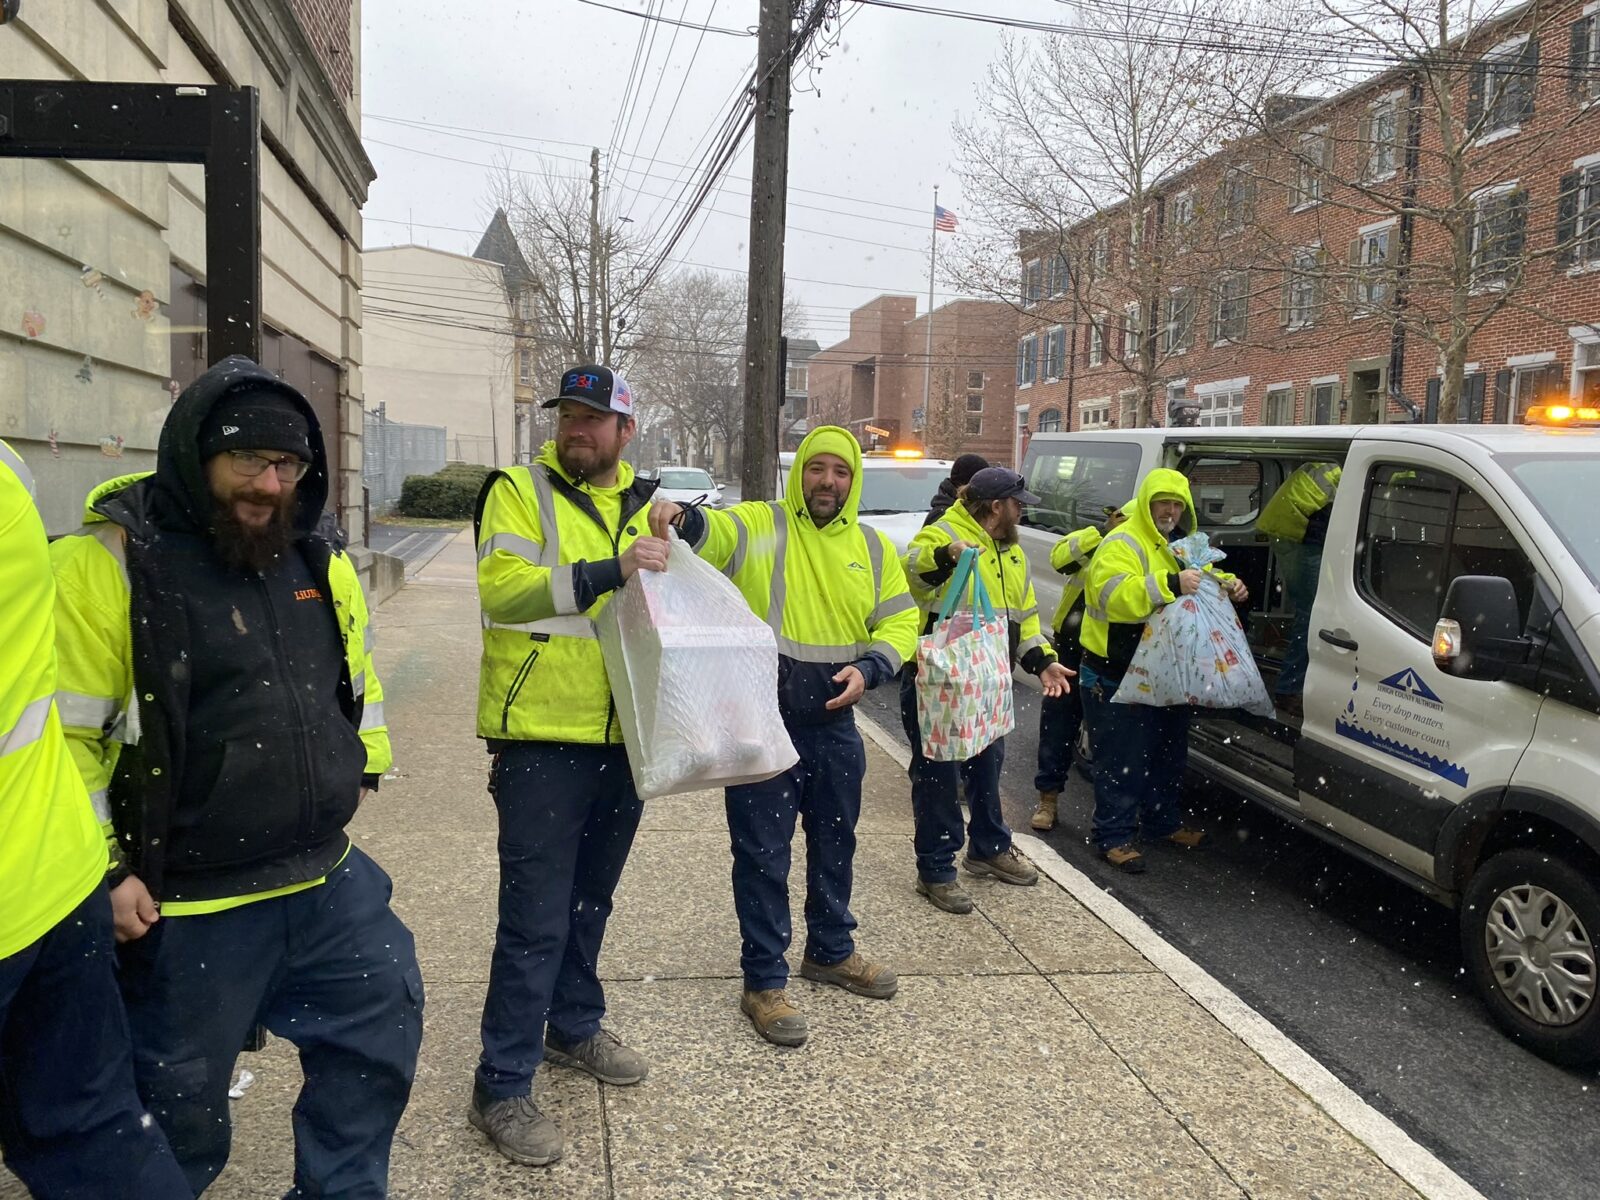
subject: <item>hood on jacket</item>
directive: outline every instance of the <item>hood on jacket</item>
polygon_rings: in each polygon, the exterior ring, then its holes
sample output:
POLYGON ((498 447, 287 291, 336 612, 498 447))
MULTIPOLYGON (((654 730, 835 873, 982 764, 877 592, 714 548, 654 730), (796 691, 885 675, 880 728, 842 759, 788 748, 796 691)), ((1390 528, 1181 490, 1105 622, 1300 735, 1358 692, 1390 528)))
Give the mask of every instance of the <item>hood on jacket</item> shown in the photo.
POLYGON ((1168 468, 1156 468, 1149 472, 1140 483, 1135 497, 1122 510, 1128 519, 1124 527, 1137 538, 1141 544, 1158 546, 1166 544, 1170 539, 1157 528, 1151 516, 1150 504, 1159 497, 1175 497, 1184 501, 1185 509, 1179 524, 1183 534, 1195 532, 1196 518, 1189 481, 1181 472, 1168 468))
POLYGON ((624 460, 619 460, 617 482, 610 487, 599 487, 586 480, 581 484, 565 471, 559 461, 554 440, 544 442, 535 461, 544 465, 574 487, 588 487, 591 491, 606 492, 619 492, 631 487, 635 480, 636 474, 632 464, 624 460))
MULTIPOLYGON (((159 439, 156 471, 136 490, 152 492, 158 522, 201 532, 210 528, 212 498, 199 446, 200 433, 211 411, 223 398, 239 391, 270 391, 289 398, 305 416, 313 459, 309 472, 298 482, 293 527, 300 534, 312 533, 321 518, 330 487, 326 450, 318 421, 308 401, 296 389, 245 356, 235 354, 210 367, 181 393, 164 423, 159 439)), ((91 505, 100 513, 112 515, 107 505, 115 500, 109 492, 97 505, 91 494, 91 505)), ((123 492, 129 481, 113 481, 123 492)))
POLYGON ((859 443, 849 431, 840 427, 824 425, 811 430, 801 442, 788 475, 785 496, 785 504, 792 516, 807 522, 811 520, 804 498, 803 476, 805 467, 812 458, 822 453, 831 453, 843 459, 850 466, 852 477, 850 489, 837 515, 822 530, 832 533, 858 523, 860 498, 862 487, 862 457, 859 443))

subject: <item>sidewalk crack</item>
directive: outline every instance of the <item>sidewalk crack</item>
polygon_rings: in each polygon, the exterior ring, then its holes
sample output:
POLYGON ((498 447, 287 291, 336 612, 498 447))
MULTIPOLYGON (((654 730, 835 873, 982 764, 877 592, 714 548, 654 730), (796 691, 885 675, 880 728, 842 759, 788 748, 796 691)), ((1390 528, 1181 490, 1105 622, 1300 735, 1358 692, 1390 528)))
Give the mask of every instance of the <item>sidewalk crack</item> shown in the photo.
POLYGON ((609 1126, 609 1114, 605 1085, 596 1081, 600 1112, 601 1145, 605 1179, 605 1194, 608 1200, 615 1200, 617 1194, 611 1148, 611 1132, 609 1126))

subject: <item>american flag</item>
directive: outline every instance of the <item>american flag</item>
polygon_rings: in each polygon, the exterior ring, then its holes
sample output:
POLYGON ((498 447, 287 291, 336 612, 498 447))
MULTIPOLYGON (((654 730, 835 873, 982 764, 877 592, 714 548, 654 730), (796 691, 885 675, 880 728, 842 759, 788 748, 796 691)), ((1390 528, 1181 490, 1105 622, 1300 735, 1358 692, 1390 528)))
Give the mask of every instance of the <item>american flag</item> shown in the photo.
POLYGON ((948 232, 956 231, 958 224, 957 216, 954 212, 936 204, 934 216, 934 226, 937 231, 948 232))

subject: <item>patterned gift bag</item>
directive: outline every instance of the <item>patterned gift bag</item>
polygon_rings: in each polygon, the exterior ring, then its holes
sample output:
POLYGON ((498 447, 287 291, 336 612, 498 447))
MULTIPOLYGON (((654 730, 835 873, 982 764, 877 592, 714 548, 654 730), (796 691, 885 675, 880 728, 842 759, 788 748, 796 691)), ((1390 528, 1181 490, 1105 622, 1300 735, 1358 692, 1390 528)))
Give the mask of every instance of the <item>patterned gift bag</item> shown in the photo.
POLYGON ((930 760, 960 762, 974 757, 1015 728, 1008 632, 1005 619, 997 615, 976 565, 977 551, 964 551, 949 583, 933 630, 918 641, 916 699, 923 754, 930 760), (970 585, 971 606, 956 612, 970 585))

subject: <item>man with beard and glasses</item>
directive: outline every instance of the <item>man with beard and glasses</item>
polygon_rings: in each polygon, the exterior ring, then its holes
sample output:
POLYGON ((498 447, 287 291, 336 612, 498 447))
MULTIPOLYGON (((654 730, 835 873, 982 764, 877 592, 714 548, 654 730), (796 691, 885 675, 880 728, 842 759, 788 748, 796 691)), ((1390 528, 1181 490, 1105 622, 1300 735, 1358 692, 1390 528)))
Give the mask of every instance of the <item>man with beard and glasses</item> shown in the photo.
MULTIPOLYGON (((1094 763, 1095 807, 1091 834, 1102 856, 1111 866, 1129 873, 1142 873, 1147 865, 1134 839, 1141 830, 1145 838, 1192 850, 1205 844, 1206 833, 1183 825, 1179 806, 1187 755, 1189 708, 1112 703, 1151 616, 1181 595, 1192 595, 1201 588, 1202 570, 1182 567, 1168 544, 1194 530, 1195 519, 1189 482, 1179 471, 1158 467, 1141 480, 1136 497, 1121 509, 1127 519, 1099 543, 1085 577, 1085 613, 1081 628, 1080 689, 1094 763)), ((1244 582, 1208 566, 1204 570, 1214 576, 1236 605, 1249 600, 1244 582)))
POLYGON ((850 905, 865 753, 852 711, 866 690, 889 680, 915 648, 916 609, 888 537, 860 522, 861 451, 853 435, 834 425, 810 431, 796 453, 783 501, 751 501, 717 512, 658 503, 650 512, 652 528, 663 537, 672 522, 700 555, 728 574, 757 615, 766 619, 777 639, 779 710, 800 761, 771 780, 726 789, 725 801, 733 855, 732 882, 742 937, 743 1011, 763 1038, 779 1046, 799 1046, 808 1038, 806 1019, 788 998, 786 952, 792 940, 788 880, 796 816, 803 821, 807 847, 806 940, 800 975, 868 998, 889 999, 897 989, 896 974, 856 950, 850 905))
MULTIPOLYGON (((1023 476, 1005 467, 989 467, 976 472, 941 519, 923 528, 912 540, 906 555, 906 574, 925 617, 924 632, 931 632, 955 568, 965 550, 977 550, 975 569, 987 589, 997 613, 1005 612, 1012 660, 1039 678, 1045 698, 1061 697, 1069 690, 1072 672, 1061 665, 1042 628, 1027 560, 1016 541, 1024 504, 1038 504, 1040 499, 1025 490, 1023 476)), ((937 762, 924 756, 916 702, 915 664, 902 673, 901 715, 911 750, 910 774, 915 825, 916 891, 941 910, 959 915, 972 912, 973 900, 957 880, 955 854, 966 843, 963 865, 969 873, 1024 887, 1037 882, 1037 871, 1017 854, 1003 816, 999 788, 1005 741, 1003 737, 963 763, 937 762), (964 824, 959 804, 958 787, 965 785, 969 817, 964 824)))
POLYGON ((384 1196, 391 1141, 410 1092, 421 1035, 422 987, 411 934, 390 909, 390 879, 350 841, 344 829, 391 760, 364 596, 349 559, 314 531, 328 496, 329 470, 316 417, 300 393, 245 357, 231 357, 209 369, 181 394, 162 428, 155 473, 112 480, 90 494, 84 528, 51 547, 57 586, 58 704, 77 765, 93 797, 109 807, 118 850, 111 874, 113 910, 138 1088, 198 1194, 223 1170, 230 1146, 229 1089, 236 1057, 257 1023, 297 1044, 305 1080, 295 1111, 295 1195, 384 1196))
POLYGON ((490 788, 498 811, 500 877, 498 923, 482 1023, 482 1048, 468 1118, 508 1158, 523 1165, 547 1166, 563 1153, 563 1134, 532 1100, 532 1080, 541 1060, 585 1071, 604 1083, 629 1086, 645 1078, 647 1062, 602 1025, 606 1003, 596 966, 615 891, 642 814, 593 621, 615 591, 639 570, 665 570, 668 546, 650 535, 643 510, 656 488, 619 457, 636 432, 632 392, 625 380, 603 365, 583 365, 564 372, 558 396, 544 405, 559 409, 556 434, 531 464, 490 474, 477 501, 478 583, 483 624, 477 731, 493 757, 490 788))

